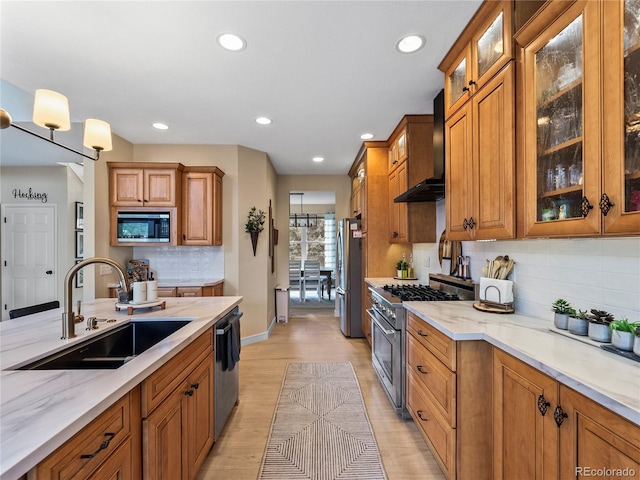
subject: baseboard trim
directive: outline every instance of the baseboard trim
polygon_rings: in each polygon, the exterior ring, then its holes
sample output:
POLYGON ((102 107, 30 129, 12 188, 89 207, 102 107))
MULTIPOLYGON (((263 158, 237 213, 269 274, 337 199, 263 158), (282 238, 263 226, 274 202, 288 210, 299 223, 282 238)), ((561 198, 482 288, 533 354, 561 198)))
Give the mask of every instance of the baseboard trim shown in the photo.
POLYGON ((241 340, 241 346, 248 345, 259 342, 263 341, 268 340, 272 330, 276 323, 276 317, 274 317, 267 331, 259 334, 252 335, 247 337, 243 337, 241 340))

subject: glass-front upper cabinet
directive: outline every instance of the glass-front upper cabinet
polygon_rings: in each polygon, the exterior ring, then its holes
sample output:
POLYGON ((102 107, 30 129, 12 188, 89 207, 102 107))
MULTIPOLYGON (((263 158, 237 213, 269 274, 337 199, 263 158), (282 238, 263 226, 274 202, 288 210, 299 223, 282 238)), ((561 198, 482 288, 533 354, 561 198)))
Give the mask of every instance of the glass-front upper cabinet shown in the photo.
POLYGON ((559 9, 554 16, 541 14, 516 36, 519 44, 523 41, 524 113, 524 147, 522 151, 525 176, 525 210, 524 235, 529 236, 555 236, 600 234, 600 222, 597 212, 591 212, 598 201, 600 186, 600 89, 599 62, 600 42, 598 13, 600 6, 596 1, 578 1, 567 9, 566 2, 548 3, 547 10, 559 9), (549 25, 548 18, 555 18, 549 25))
POLYGON ((445 72, 445 110, 447 118, 453 113, 490 79, 512 58, 512 5, 508 0, 499 2, 485 2, 460 37, 440 66, 445 72), (454 58, 453 53, 458 53, 454 58))
POLYGON ((640 233, 640 0, 621 0, 617 2, 606 2, 603 12, 604 49, 603 61, 604 83, 603 105, 604 115, 603 129, 604 133, 604 173, 603 192, 598 204, 604 215, 604 233, 640 233))
POLYGON ((583 46, 582 42, 583 18, 581 14, 535 53, 535 82, 537 139, 536 143, 537 183, 536 187, 537 195, 536 221, 542 221, 573 218, 581 216, 579 205, 583 194, 583 77, 582 64, 583 46))

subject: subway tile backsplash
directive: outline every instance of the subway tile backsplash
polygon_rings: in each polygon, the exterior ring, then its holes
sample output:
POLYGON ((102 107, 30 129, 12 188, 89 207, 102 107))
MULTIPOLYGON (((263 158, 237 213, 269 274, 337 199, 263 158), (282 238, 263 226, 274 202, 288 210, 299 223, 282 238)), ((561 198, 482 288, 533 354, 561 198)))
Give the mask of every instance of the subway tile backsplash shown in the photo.
MULTIPOLYGON (((463 242, 463 254, 471 256, 471 275, 474 282, 479 282, 482 267, 486 266, 486 259, 493 259, 497 256, 507 254, 515 260, 516 264, 510 279, 514 281, 515 310, 519 313, 549 319, 554 318, 549 305, 559 297, 565 298, 577 309, 587 310, 594 308, 606 310, 618 317, 624 316, 635 322, 640 321, 640 237, 608 238, 559 239, 503 240, 491 242, 463 242)), ((413 251, 420 281, 428 281, 428 273, 440 272, 437 244, 413 244, 413 251), (424 265, 426 257, 430 257, 430 269, 424 265)), ((437 204, 438 230, 444 230, 444 202, 437 204)))
POLYGON ((134 247, 133 251, 135 259, 148 259, 150 269, 159 282, 173 281, 199 283, 224 278, 224 250, 220 247, 198 247, 162 246, 160 247, 134 247))

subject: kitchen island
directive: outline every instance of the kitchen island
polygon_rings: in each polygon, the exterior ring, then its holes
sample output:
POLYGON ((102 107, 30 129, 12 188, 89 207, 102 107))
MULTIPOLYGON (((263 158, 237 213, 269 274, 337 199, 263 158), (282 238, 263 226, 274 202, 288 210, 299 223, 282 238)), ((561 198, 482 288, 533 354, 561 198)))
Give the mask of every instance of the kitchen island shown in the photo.
POLYGON ((84 323, 76 324, 76 339, 60 340, 62 308, 56 309, 0 323, 0 363, 2 367, 0 401, 0 477, 6 480, 18 479, 95 419, 125 394, 138 385, 187 347, 242 301, 242 297, 199 297, 195 298, 172 298, 166 300, 166 309, 151 308, 136 310, 133 316, 127 315, 126 310, 115 311, 113 299, 100 299, 83 304, 82 313, 87 318, 94 315, 98 320, 98 330, 86 331, 84 323), (113 370, 14 370, 19 366, 74 345, 126 323, 132 317, 145 317, 149 318, 172 317, 193 319, 190 323, 117 369, 113 370))

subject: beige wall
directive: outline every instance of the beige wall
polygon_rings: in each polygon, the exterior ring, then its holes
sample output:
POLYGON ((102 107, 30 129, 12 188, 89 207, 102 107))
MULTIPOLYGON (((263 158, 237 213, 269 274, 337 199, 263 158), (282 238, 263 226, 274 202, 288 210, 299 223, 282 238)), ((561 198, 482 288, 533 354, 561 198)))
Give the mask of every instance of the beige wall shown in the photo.
POLYGON ((280 232, 279 236, 281 240, 277 248, 276 258, 277 262, 277 284, 289 285, 288 252, 288 239, 289 193, 297 191, 335 191, 335 211, 336 219, 348 217, 350 213, 350 207, 351 185, 349 175, 282 175, 278 177, 278 208, 275 215, 277 223, 276 227, 280 232))

